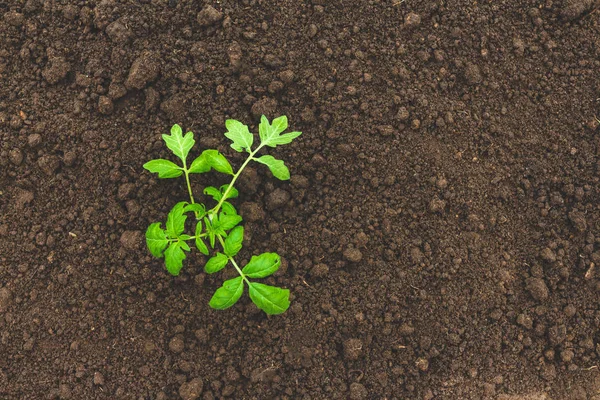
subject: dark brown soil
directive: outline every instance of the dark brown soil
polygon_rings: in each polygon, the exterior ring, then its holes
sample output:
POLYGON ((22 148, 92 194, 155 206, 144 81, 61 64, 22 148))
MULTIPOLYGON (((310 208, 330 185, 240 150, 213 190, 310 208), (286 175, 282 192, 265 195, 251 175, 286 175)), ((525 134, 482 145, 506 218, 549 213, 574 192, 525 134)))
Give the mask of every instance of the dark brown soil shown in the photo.
MULTIPOLYGON (((596 399, 600 397, 600 127, 600 6, 596 0, 496 1, 268 0, 0 0, 0 399, 10 399, 596 399), (215 146, 239 163, 222 134, 227 117, 255 125, 261 112, 272 118, 286 113, 293 129, 305 132, 296 142, 273 153, 287 161, 294 178, 281 184, 261 167, 246 173, 237 204, 247 212, 246 227, 251 236, 241 258, 262 251, 278 251, 285 267, 271 281, 292 291, 292 307, 282 316, 268 318, 246 299, 227 311, 210 310, 207 302, 224 277, 202 274, 203 256, 193 253, 180 277, 172 278, 144 247, 143 232, 151 221, 162 220, 173 204, 187 197, 181 181, 159 181, 141 168, 144 161, 169 156, 159 137, 175 122, 195 132, 202 148, 215 146), (269 194, 281 189, 291 196, 286 204, 271 204, 269 194)), ((194 181, 198 197, 204 185, 225 183, 216 173, 194 181)))

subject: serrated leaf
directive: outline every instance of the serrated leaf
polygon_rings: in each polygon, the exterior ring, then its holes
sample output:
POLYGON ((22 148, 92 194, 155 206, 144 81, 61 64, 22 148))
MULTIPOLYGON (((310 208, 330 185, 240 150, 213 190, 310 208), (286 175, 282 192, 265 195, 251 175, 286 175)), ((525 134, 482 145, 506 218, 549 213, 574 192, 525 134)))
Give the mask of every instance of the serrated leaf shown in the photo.
POLYGON ((186 241, 191 239, 191 236, 186 234, 182 234, 177 238, 182 241, 186 241))
POLYGON ((219 228, 223 230, 224 231, 228 231, 236 226, 242 221, 242 217, 236 214, 227 214, 223 212, 222 211, 219 215, 219 228))
POLYGON ((224 201, 221 206, 222 209, 224 214, 229 215, 236 215, 238 214, 237 211, 234 206, 230 203, 226 201, 224 201))
MULTIPOLYGON (((234 187, 232 186, 230 190, 228 191, 226 199, 233 198, 237 198, 239 194, 238 190, 234 187)), ((223 196, 225 193, 228 189, 230 185, 228 184, 224 184, 226 185, 222 185, 219 189, 223 196)))
POLYGON ((301 135, 301 132, 294 132, 281 135, 281 133, 288 127, 287 116, 281 116, 274 119, 272 124, 269 124, 268 119, 263 115, 261 117, 261 121, 259 125, 259 134, 262 144, 271 147, 275 147, 279 145, 290 143, 295 138, 301 135))
POLYGON ((184 250, 189 252, 191 249, 187 243, 182 239, 179 243, 180 243, 180 247, 184 250))
POLYGON ((237 226, 231 230, 226 238, 224 242, 224 252, 228 257, 233 257, 242 249, 242 245, 244 234, 244 228, 241 226, 237 226))
POLYGON ((202 154, 205 158, 207 163, 214 169, 219 172, 227 174, 233 175, 233 170, 230 164, 224 155, 223 155, 216 150, 211 149, 205 150, 202 154))
POLYGON ((171 129, 171 135, 162 134, 162 137, 166 144, 169 149, 185 163, 188 153, 195 143, 194 136, 192 132, 187 132, 185 136, 182 136, 182 130, 179 125, 175 124, 171 129))
POLYGON ((280 256, 275 253, 264 253, 257 256, 253 256, 250 261, 241 271, 248 277, 253 278, 264 278, 271 275, 279 269, 281 262, 280 256))
POLYGON ((274 119, 271 124, 272 136, 277 136, 283 132, 288 128, 288 123, 287 116, 283 115, 274 119))
POLYGON ((282 145, 290 143, 296 138, 302 134, 302 132, 291 132, 272 138, 267 145, 271 147, 275 147, 278 145, 282 145))
POLYGON ((165 254, 165 261, 166 267, 169 273, 174 276, 178 276, 183 265, 183 260, 187 257, 181 247, 182 242, 172 242, 166 250, 164 254, 165 254))
POLYGON ((196 226, 195 233, 195 243, 197 248, 202 254, 206 255, 210 254, 207 247, 203 240, 200 236, 202 233, 202 221, 198 221, 196 226))
POLYGON ((251 299, 255 305, 269 315, 275 315, 283 313, 288 309, 290 304, 289 299, 289 290, 254 282, 249 283, 249 294, 251 299))
POLYGON ((178 202, 172 209, 169 213, 167 218, 166 227, 166 231, 168 236, 172 238, 177 238, 184 230, 185 222, 187 217, 184 213, 184 208, 189 203, 185 202, 178 202))
POLYGON ((205 272, 209 274, 215 273, 223 269, 227 264, 229 260, 225 254, 218 252, 215 256, 211 257, 207 262, 204 267, 205 272))
POLYGON ((259 135, 261 142, 262 143, 266 144, 268 141, 270 137, 271 133, 271 126, 266 116, 262 114, 261 119, 259 125, 259 135))
POLYGON ((222 194, 220 190, 215 187, 211 186, 208 186, 204 188, 204 194, 211 196, 215 201, 219 202, 222 198, 222 194))
POLYGON ((243 124, 237 120, 229 119, 225 121, 226 128, 229 130, 224 135, 232 141, 231 147, 236 151, 241 152, 245 150, 249 152, 251 151, 251 147, 254 139, 253 135, 249 131, 248 126, 243 124))
POLYGON ((157 160, 152 160, 144 164, 143 167, 144 168, 152 173, 158 173, 158 177, 163 179, 170 178, 174 178, 182 175, 183 173, 182 169, 174 163, 168 160, 162 159, 155 159, 157 160))
POLYGON ((165 231, 161 227, 161 223, 157 222, 151 224, 148 228, 146 232, 146 240, 147 246, 153 256, 158 258, 162 258, 164 249, 166 248, 169 242, 167 239, 165 231))
POLYGON ((211 167, 203 153, 201 155, 196 158, 191 164, 188 170, 189 173, 204 173, 210 171, 211 167))
POLYGON ((265 155, 256 159, 256 161, 263 164, 268 166, 273 176, 281 180, 290 180, 290 175, 289 170, 282 160, 275 159, 272 155, 265 155))
POLYGON ((214 294, 209 303, 212 308, 222 310, 230 307, 236 303, 242 295, 244 287, 242 276, 225 281, 222 286, 214 294))

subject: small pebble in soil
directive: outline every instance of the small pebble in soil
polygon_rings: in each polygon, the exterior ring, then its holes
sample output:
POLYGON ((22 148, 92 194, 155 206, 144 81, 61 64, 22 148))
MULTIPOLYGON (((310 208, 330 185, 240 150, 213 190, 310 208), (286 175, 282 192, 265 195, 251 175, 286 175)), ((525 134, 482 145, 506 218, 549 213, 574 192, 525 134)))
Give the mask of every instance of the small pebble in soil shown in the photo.
POLYGON ((95 372, 94 375, 93 379, 93 383, 96 385, 103 385, 105 384, 105 380, 103 375, 99 372, 95 372))
POLYGON ((290 200, 290 196, 289 192, 279 188, 277 188, 267 196, 266 203, 267 210, 272 211, 285 205, 290 200))
POLYGON ((119 44, 123 44, 128 42, 132 34, 130 30, 128 29, 127 24, 125 24, 119 20, 118 20, 111 23, 106 27, 105 31, 107 35, 108 35, 112 42, 119 44))
POLYGON ((173 337, 169 343, 169 348, 172 352, 176 353, 180 353, 184 350, 185 346, 183 336, 181 335, 177 335, 173 337))
POLYGON ((55 57, 51 58, 48 64, 44 70, 43 69, 42 75, 46 80, 49 84, 56 84, 61 80, 66 77, 71 67, 64 57, 55 57))
POLYGON ((203 381, 199 378, 195 378, 188 382, 184 382, 179 389, 179 394, 183 400, 197 400, 202 393, 203 389, 203 381))
POLYGON ((429 206, 429 208, 431 212, 438 213, 442 213, 446 207, 446 201, 441 199, 437 197, 435 197, 430 201, 429 206))
POLYGON ((404 21, 405 26, 412 27, 414 27, 420 25, 421 21, 421 19, 420 15, 412 12, 410 12, 405 16, 404 21))
POLYGON ((466 65, 465 72, 465 77, 468 83, 472 85, 478 84, 479 83, 483 80, 480 69, 479 68, 476 64, 471 63, 467 63, 466 65))
POLYGON ((569 219, 573 225, 577 230, 581 232, 585 232, 587 229, 587 224, 586 219, 584 214, 578 211, 574 210, 575 211, 571 211, 568 215, 569 219))
POLYGON ((556 253, 552 250, 550 248, 546 247, 541 251, 540 255, 543 260, 548 262, 551 263, 556 261, 557 259, 556 253))
POLYGON ((4 20, 7 24, 15 27, 19 27, 23 24, 25 19, 23 14, 15 11, 9 11, 4 14, 4 20))
POLYGON ((100 96, 98 102, 98 110, 101 114, 108 115, 112 114, 114 107, 112 100, 109 97, 105 96, 100 96))
POLYGON ((251 110, 252 113, 255 118, 259 118, 261 115, 270 116, 274 116, 278 104, 276 100, 268 97, 264 97, 253 104, 251 110))
POLYGON ((354 247, 349 247, 343 252, 343 256, 345 260, 355 263, 359 262, 362 260, 363 256, 360 250, 354 247))
POLYGON ((138 250, 142 245, 144 238, 144 234, 140 231, 128 231, 123 232, 120 238, 120 242, 123 247, 128 250, 138 250))
POLYGON ((38 158, 38 166, 46 175, 51 176, 57 172, 60 167, 60 160, 56 156, 52 155, 46 155, 38 158))
POLYGON ((246 221, 251 222, 262 221, 265 217, 265 212, 259 204, 254 202, 246 202, 241 205, 240 210, 240 214, 244 219, 246 221))
POLYGON ((427 359, 423 358, 418 358, 415 363, 416 367, 420 370, 424 372, 428 370, 429 368, 429 362, 427 359))
POLYGON ((219 11, 210 5, 206 5, 197 15, 197 21, 200 26, 203 27, 209 26, 215 24, 223 18, 223 13, 219 11))
POLYGON ((368 398, 369 394, 368 390, 366 389, 364 385, 363 385, 359 383, 355 382, 350 385, 350 399, 353 400, 363 400, 368 398))
POLYGON ((12 302, 13 296, 12 298, 12 293, 8 288, 4 287, 0 289, 0 312, 2 313, 6 311, 10 306, 12 302))
POLYGON ((40 134, 34 133, 35 134, 30 134, 28 137, 28 143, 29 147, 34 148, 40 145, 42 141, 42 137, 40 134))
POLYGON ((9 158, 12 164, 16 166, 20 166, 23 161, 23 153, 18 149, 11 149, 9 153, 9 158))
POLYGON ((327 276, 329 272, 329 268, 326 264, 320 263, 316 265, 311 269, 311 275, 315 277, 320 278, 327 276))
POLYGON ((363 344, 361 340, 356 338, 348 339, 343 343, 344 355, 347 360, 357 360, 363 353, 363 344))
POLYGON ((545 301, 549 296, 549 291, 543 279, 537 278, 529 278, 526 282, 527 289, 530 293, 533 298, 538 301, 545 301))
POLYGON ((75 163, 77 159, 77 154, 73 151, 68 151, 64 153, 63 160, 64 164, 68 167, 72 167, 75 163))
POLYGON ((148 83, 153 81, 157 78, 160 71, 160 55, 150 51, 144 51, 133 63, 130 69, 126 83, 127 88, 134 89, 143 89, 148 83))

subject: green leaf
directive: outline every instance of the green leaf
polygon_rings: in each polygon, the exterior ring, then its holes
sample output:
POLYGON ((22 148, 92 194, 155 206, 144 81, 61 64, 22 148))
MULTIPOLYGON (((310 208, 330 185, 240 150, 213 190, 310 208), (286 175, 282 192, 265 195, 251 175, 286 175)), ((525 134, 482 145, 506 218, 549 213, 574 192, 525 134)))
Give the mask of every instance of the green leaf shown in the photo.
POLYGON ((186 241, 191 239, 191 236, 186 234, 183 234, 179 236, 178 239, 182 241, 186 241))
POLYGON ((244 234, 244 228, 241 226, 237 226, 231 230, 228 235, 224 242, 224 252, 228 257, 233 257, 242 249, 242 245, 244 234))
POLYGON ((177 241, 171 243, 165 252, 165 261, 166 267, 169 273, 174 276, 178 276, 183 265, 183 260, 187 257, 181 247, 182 243, 186 243, 177 241))
POLYGON ((245 125, 238 121, 233 119, 229 119, 225 121, 226 128, 229 130, 225 134, 225 136, 234 142, 230 145, 235 151, 241 152, 245 150, 249 152, 251 151, 251 147, 253 143, 254 138, 251 132, 250 134, 247 124, 245 125))
POLYGON ((290 304, 289 299, 289 290, 254 282, 250 282, 249 287, 249 294, 251 299, 258 308, 270 315, 275 315, 283 313, 288 309, 290 304))
POLYGON ((188 153, 195 143, 194 136, 192 132, 187 132, 185 136, 186 137, 182 136, 182 130, 179 125, 175 124, 171 130, 171 136, 164 134, 163 133, 162 137, 166 144, 169 149, 185 163, 188 153))
POLYGON ((167 247, 169 241, 167 239, 165 231, 161 227, 161 222, 152 223, 148 228, 146 232, 146 240, 147 246, 153 256, 158 258, 162 258, 164 249, 167 247))
POLYGON ((204 190, 204 194, 211 196, 216 202, 220 201, 222 197, 222 194, 220 190, 215 187, 211 186, 207 186, 204 190))
POLYGON ((271 275, 279 269, 281 263, 280 256, 275 253, 264 253, 257 256, 253 256, 250 261, 241 271, 248 277, 253 278, 264 278, 271 275))
POLYGON ((203 238, 197 237, 196 236, 195 242, 197 249, 203 254, 207 256, 209 255, 209 251, 207 246, 202 239, 203 238))
POLYGON ((163 179, 168 178, 174 178, 179 176, 183 174, 183 169, 172 162, 168 160, 162 159, 155 159, 157 160, 152 160, 144 164, 143 167, 144 168, 152 173, 158 173, 158 177, 163 179))
POLYGON ((272 147, 279 145, 290 143, 295 138, 301 135, 301 132, 294 132, 281 135, 281 133, 288 127, 287 116, 281 116, 273 120, 273 125, 269 124, 268 119, 263 115, 261 117, 261 121, 259 125, 259 134, 262 144, 272 147))
POLYGON ((262 114, 261 119, 261 120, 259 124, 259 135, 261 142, 266 144, 270 138, 271 136, 271 126, 266 116, 262 114))
POLYGON ((234 206, 230 203, 226 201, 225 200, 222 204, 221 208, 222 208, 224 214, 229 215, 237 215, 237 211, 234 206))
POLYGON ((228 280, 223 283, 222 287, 217 290, 214 294, 209 303, 212 308, 222 310, 230 307, 236 303, 242 295, 244 287, 243 278, 241 276, 228 280))
POLYGON ((273 136, 277 136, 283 132, 288 128, 288 123, 287 116, 284 115, 274 119, 271 125, 272 134, 273 136))
POLYGON ((196 226, 195 233, 195 243, 197 248, 202 254, 206 255, 210 254, 207 247, 203 240, 200 236, 202 233, 202 221, 198 221, 196 226))
POLYGON ((184 230, 185 222, 187 217, 184 213, 184 208, 189 203, 185 202, 178 202, 172 209, 169 213, 167 218, 166 227, 167 235, 172 238, 177 238, 184 230))
POLYGON ((209 241, 211 248, 214 248, 215 242, 215 234, 219 224, 218 219, 219 218, 215 218, 212 222, 208 218, 204 218, 204 222, 206 227, 206 231, 209 237, 209 241))
POLYGON ((191 249, 187 243, 185 241, 181 240, 179 243, 181 248, 184 250, 189 252, 191 249))
POLYGON ((207 262, 204 267, 205 272, 209 274, 215 273, 223 269, 227 264, 229 260, 225 254, 218 252, 215 256, 211 257, 207 262))
POLYGON ((204 173, 210 171, 211 167, 206 158, 204 154, 202 154, 199 156, 193 161, 188 170, 189 173, 204 173))
POLYGON ((271 147, 275 147, 278 145, 282 145, 287 144, 292 142, 292 140, 296 138, 302 134, 302 132, 291 132, 275 137, 266 144, 271 147))
POLYGON ((184 207, 183 213, 192 212, 198 213, 199 215, 198 216, 199 218, 205 215, 206 213, 205 206, 202 204, 198 203, 194 203, 192 204, 188 204, 188 205, 184 207))
MULTIPOLYGON (((234 187, 232 186, 227 195, 226 199, 233 198, 237 198, 239 194, 238 190, 234 187)), ((226 185, 222 185, 219 189, 222 194, 225 195, 225 193, 229 187, 231 185, 227 184, 224 184, 226 185)))
POLYGON ((272 155, 265 155, 256 159, 256 161, 263 164, 268 166, 272 174, 277 178, 281 180, 290 180, 290 174, 289 170, 282 160, 275 159, 272 155))
POLYGON ((213 168, 217 171, 223 173, 233 175, 233 170, 230 164, 224 156, 216 150, 208 149, 210 150, 205 150, 202 154, 205 158, 207 163, 213 168))
POLYGON ((242 221, 242 217, 236 214, 227 214, 223 212, 222 211, 219 215, 219 228, 223 231, 228 231, 236 226, 242 221))

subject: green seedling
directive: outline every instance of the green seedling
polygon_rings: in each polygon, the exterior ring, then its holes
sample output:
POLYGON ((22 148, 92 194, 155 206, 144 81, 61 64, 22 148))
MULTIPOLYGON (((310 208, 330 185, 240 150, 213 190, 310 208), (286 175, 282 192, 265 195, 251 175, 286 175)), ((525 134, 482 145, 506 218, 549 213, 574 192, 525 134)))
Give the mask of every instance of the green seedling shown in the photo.
POLYGON ((245 125, 236 120, 227 120, 225 136, 232 141, 231 146, 235 151, 249 153, 246 159, 235 173, 226 157, 215 149, 205 150, 188 165, 187 157, 195 142, 193 132, 187 132, 184 136, 181 127, 177 124, 172 127, 170 135, 161 135, 167 146, 181 161, 181 165, 165 159, 150 160, 143 167, 153 173, 157 173, 159 178, 175 178, 184 176, 190 200, 177 203, 168 214, 164 230, 160 222, 151 223, 146 232, 147 245, 153 256, 165 259, 166 268, 171 275, 178 276, 187 252, 191 251, 190 242, 205 256, 211 255, 204 267, 205 272, 211 274, 220 271, 230 263, 240 276, 226 281, 214 294, 209 304, 216 309, 226 309, 238 302, 247 284, 251 300, 267 314, 281 314, 289 308, 289 290, 264 284, 250 280, 268 277, 278 270, 281 260, 277 253, 265 253, 253 256, 245 266, 240 266, 234 258, 242 248, 244 229, 240 224, 242 218, 230 200, 238 197, 238 191, 234 186, 246 166, 252 161, 266 165, 274 176, 281 180, 289 180, 290 174, 284 162, 269 155, 257 156, 262 148, 288 144, 302 132, 283 133, 288 127, 287 116, 282 116, 274 119, 271 124, 263 114, 259 126, 260 145, 254 146, 254 136, 245 125), (212 170, 231 176, 230 182, 217 188, 210 186, 204 188, 204 194, 212 198, 216 204, 211 208, 195 201, 190 182, 190 175, 205 173, 212 170), (194 234, 185 233, 187 217, 193 215, 194 234), (214 250, 218 244, 221 250, 214 250))

